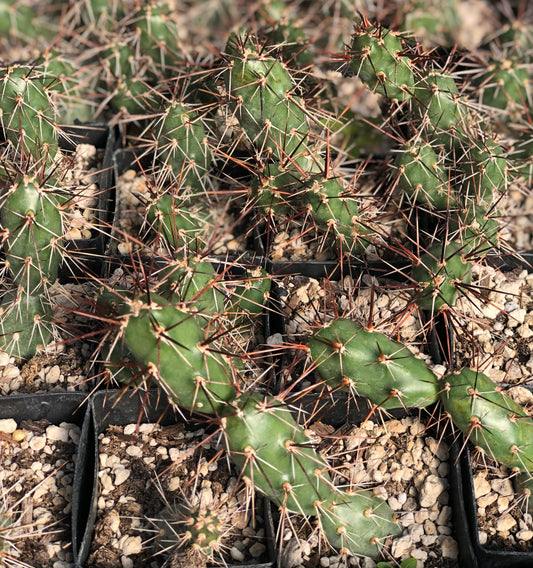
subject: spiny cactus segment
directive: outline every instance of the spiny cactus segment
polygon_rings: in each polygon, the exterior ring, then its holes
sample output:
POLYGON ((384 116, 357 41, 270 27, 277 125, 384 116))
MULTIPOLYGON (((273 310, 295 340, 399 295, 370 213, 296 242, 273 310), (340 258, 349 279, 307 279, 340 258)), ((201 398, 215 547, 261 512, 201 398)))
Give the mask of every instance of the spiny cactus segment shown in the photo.
POLYGON ((416 297, 417 304, 421 309, 434 313, 453 306, 458 297, 461 285, 470 284, 472 275, 472 263, 464 260, 463 245, 459 242, 454 241, 447 243, 436 243, 430 247, 428 251, 421 256, 418 264, 413 267, 411 275, 414 281, 420 285, 420 289, 416 297))
POLYGON ((337 317, 331 324, 321 328, 311 335, 308 344, 313 363, 323 381, 333 388, 339 387, 351 393, 367 397, 372 403, 386 409, 399 408, 424 407, 437 401, 439 388, 437 378, 429 369, 423 360, 416 357, 402 344, 390 339, 381 333, 367 330, 352 320, 337 317))
POLYGON ((342 550, 348 550, 353 554, 377 557, 384 539, 392 535, 397 535, 402 531, 392 511, 383 499, 375 496, 370 491, 350 492, 334 487, 328 476, 328 465, 312 446, 304 430, 293 419, 288 408, 276 398, 244 393, 224 419, 224 431, 232 458, 237 465, 242 468, 242 474, 257 488, 285 511, 317 516, 326 537, 332 547, 342 550), (270 432, 270 439, 267 443, 262 432, 270 432))
POLYGON ((13 65, 7 68, 0 69, 0 124, 6 139, 19 155, 32 157, 33 159, 51 162, 58 151, 58 136, 55 113, 51 98, 50 89, 46 81, 46 77, 30 66, 22 65, 13 65))
POLYGON ((491 457, 509 468, 516 468, 525 473, 533 471, 533 420, 527 415, 522 407, 500 391, 488 377, 481 372, 470 369, 464 369, 459 372, 447 375, 444 380, 444 387, 441 397, 445 410, 450 416, 455 426, 467 436, 474 445, 480 447, 491 457))

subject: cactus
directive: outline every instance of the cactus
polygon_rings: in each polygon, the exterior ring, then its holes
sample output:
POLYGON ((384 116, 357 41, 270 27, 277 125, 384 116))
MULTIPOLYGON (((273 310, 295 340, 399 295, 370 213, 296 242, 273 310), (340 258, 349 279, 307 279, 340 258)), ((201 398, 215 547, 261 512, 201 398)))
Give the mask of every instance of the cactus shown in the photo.
POLYGON ((50 90, 42 73, 30 66, 20 65, 12 65, 7 68, 0 69, 0 83, 1 87, 0 106, 0 123, 6 139, 19 155, 26 156, 48 163, 52 161, 58 150, 58 135, 54 108, 52 104, 50 90))
POLYGON ((234 364, 226 356, 209 349, 209 338, 194 314, 183 311, 156 294, 127 301, 125 308, 130 310, 123 317, 124 343, 140 365, 147 369, 175 402, 191 411, 211 413, 220 413, 236 395, 234 372, 234 364))
POLYGON ((50 341, 52 336, 51 325, 52 312, 50 304, 40 293, 31 296, 20 289, 15 291, 11 290, 4 294, 0 306, 0 350, 5 351, 19 361, 27 359, 46 346, 50 341))
POLYGON ((413 95, 415 80, 412 69, 411 61, 408 56, 403 55, 405 48, 400 38, 393 32, 380 26, 370 26, 367 22, 363 22, 356 30, 351 47, 351 65, 357 74, 368 86, 371 90, 386 96, 392 100, 405 101, 413 95))
POLYGON ((435 243, 420 258, 417 264, 413 267, 411 275, 413 280, 418 283, 420 288, 415 300, 420 308, 435 313, 453 306, 459 294, 460 286, 471 283, 472 271, 472 264, 464 259, 465 250, 460 242, 453 241, 448 243, 435 243))
POLYGON ((18 176, 8 189, 0 213, 0 222, 6 234, 4 245, 6 263, 13 279, 23 285, 28 294, 38 294, 43 284, 52 283, 56 280, 60 256, 59 246, 62 233, 62 219, 58 201, 50 187, 50 184, 43 184, 34 176, 18 176))
POLYGON ((402 344, 392 340, 380 333, 366 330, 355 322, 344 318, 336 318, 332 323, 319 329, 310 336, 308 344, 313 363, 324 382, 332 387, 339 387, 366 397, 374 404, 386 409, 399 408, 424 407, 435 402, 438 398, 438 380, 422 360, 416 357, 402 344))
POLYGON ((234 403, 235 411, 227 413, 224 419, 224 431, 232 459, 241 468, 243 476, 285 511, 317 516, 324 533, 332 547, 375 558, 380 552, 379 544, 388 536, 400 534, 401 529, 386 502, 369 492, 353 493, 334 487, 327 477, 328 465, 309 443, 309 439, 302 427, 296 424, 287 408, 280 399, 245 393, 234 403), (269 440, 265 439, 263 432, 270 432, 269 440))
POLYGON ((155 523, 160 532, 156 538, 159 546, 166 551, 177 542, 178 546, 191 546, 210 558, 221 546, 220 540, 223 524, 215 512, 187 506, 179 501, 166 506, 159 514, 155 523))
POLYGON ((284 64, 274 58, 249 49, 234 38, 228 42, 228 51, 230 55, 230 69, 225 75, 226 87, 231 96, 230 101, 231 106, 242 127, 260 154, 273 155, 279 163, 289 158, 293 161, 297 160, 299 154, 306 151, 307 138, 309 130, 303 100, 294 93, 296 89, 290 74, 284 64))
POLYGON ((320 526, 331 546, 341 551, 348 551, 355 555, 365 556, 375 558, 379 555, 384 545, 385 537, 400 535, 402 529, 386 502, 369 491, 347 491, 342 495, 338 495, 331 501, 322 503, 318 506, 320 526))
POLYGON ((412 143, 401 149, 394 163, 398 168, 398 185, 401 190, 412 199, 432 209, 443 210, 456 206, 457 202, 451 190, 447 174, 437 153, 430 143, 412 143))
POLYGON ((62 219, 58 201, 49 187, 34 176, 19 176, 9 185, 0 213, 0 224, 5 233, 4 247, 5 263, 13 285, 2 298, 0 325, 1 332, 0 347, 18 359, 26 359, 48 344, 51 338, 51 307, 47 297, 49 285, 53 284, 57 277, 59 263, 61 259, 60 248, 60 241, 62 233, 62 219))
POLYGON ((470 369, 464 369, 459 372, 447 375, 444 380, 444 386, 441 396, 444 408, 457 428, 465 434, 475 446, 479 447, 500 463, 510 468, 517 468, 523 472, 533 471, 533 421, 518 404, 501 392, 487 376, 480 372, 470 369))

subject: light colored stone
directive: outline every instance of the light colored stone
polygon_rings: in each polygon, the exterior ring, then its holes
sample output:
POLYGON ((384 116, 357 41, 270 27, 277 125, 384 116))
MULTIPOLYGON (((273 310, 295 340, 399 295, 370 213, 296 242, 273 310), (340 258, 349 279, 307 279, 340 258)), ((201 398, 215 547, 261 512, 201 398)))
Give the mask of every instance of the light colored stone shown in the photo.
POLYGON ((491 487, 489 482, 486 479, 485 475, 481 474, 475 475, 473 480, 475 497, 478 498, 483 496, 487 494, 491 491, 491 487))
POLYGON ((522 530, 516 533, 516 538, 523 541, 528 541, 532 539, 533 537, 533 531, 531 530, 522 530))
POLYGON ((517 524, 515 519, 509 514, 505 514, 500 517, 496 522, 496 530, 501 533, 505 533, 512 529, 517 524))
POLYGON ((68 429, 59 427, 55 425, 51 425, 46 428, 46 437, 50 440, 55 441, 68 442, 69 438, 69 433, 68 429))
POLYGON ((46 436, 42 435, 44 436, 34 436, 29 442, 29 444, 30 448, 34 451, 39 451, 44 449, 46 445, 46 436))
POLYGON ((498 499, 498 495, 495 493, 491 492, 488 494, 483 496, 478 499, 477 498, 477 503, 478 507, 485 509, 487 507, 498 499))
POLYGON ((134 457, 142 457, 143 453, 141 448, 139 446, 131 445, 126 448, 126 452, 129 456, 134 457))
POLYGON ((437 501, 439 497, 445 488, 445 481, 437 476, 435 475, 429 475, 425 480, 420 490, 420 495, 419 502, 421 507, 432 507, 437 501))
POLYGON ((492 490, 500 495, 505 496, 513 496, 514 492, 513 486, 511 481, 508 477, 503 479, 494 479, 490 481, 492 490))
POLYGON ((114 482, 115 487, 116 486, 120 485, 123 483, 130 477, 131 471, 130 469, 124 468, 118 468, 114 470, 115 477, 114 482))
POLYGON ((142 540, 140 536, 132 536, 124 535, 119 541, 118 546, 122 551, 125 556, 129 556, 135 554, 139 554, 142 550, 142 540))
POLYGON ((8 434, 13 434, 13 433, 17 428, 17 423, 14 419, 10 418, 8 419, 1 419, 0 422, 0 432, 2 432, 8 434))
POLYGON ((456 541, 451 537, 447 536, 442 539, 441 545, 442 557, 456 560, 458 557, 458 546, 456 541))
POLYGON ((391 549, 391 553, 394 558, 400 558, 410 554, 411 550, 413 547, 413 543, 411 535, 408 534, 401 537, 394 539, 392 545, 391 549))

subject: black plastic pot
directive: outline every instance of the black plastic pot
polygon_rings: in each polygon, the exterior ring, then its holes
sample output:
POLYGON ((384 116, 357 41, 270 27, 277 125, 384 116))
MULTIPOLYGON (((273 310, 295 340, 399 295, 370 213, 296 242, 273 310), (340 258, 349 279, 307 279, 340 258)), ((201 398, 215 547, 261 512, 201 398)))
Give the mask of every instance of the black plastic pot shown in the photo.
MULTIPOLYGON (((118 390, 98 391, 92 395, 87 413, 83 424, 80 442, 80 453, 76 464, 73 501, 73 550, 76 568, 85 566, 90 550, 97 512, 99 455, 98 448, 98 435, 111 425, 124 425, 134 423, 158 423, 162 425, 176 424, 184 420, 175 407, 171 405, 164 394, 154 389, 150 391, 141 391, 133 392, 118 390)), ((265 520, 265 528, 268 553, 273 562, 259 564, 247 564, 247 568, 272 568, 275 557, 274 543, 275 533, 269 504, 267 502, 262 513, 265 520)))
POLYGON ((99 277, 102 264, 102 259, 106 250, 111 231, 112 213, 114 209, 115 196, 112 163, 113 154, 116 148, 116 141, 115 130, 105 124, 82 123, 75 125, 63 127, 60 137, 60 147, 66 153, 73 153, 79 144, 89 144, 95 146, 97 150, 103 151, 103 155, 97 183, 99 188, 97 208, 97 217, 95 221, 95 235, 88 239, 66 241, 66 247, 69 253, 64 259, 59 269, 59 280, 64 283, 70 281, 85 280, 89 278, 89 274, 99 277))
MULTIPOLYGON (((113 156, 113 172, 115 184, 118 184, 119 177, 128 170, 132 170, 136 172, 143 172, 143 174, 148 174, 153 171, 154 165, 154 156, 149 151, 140 149, 136 150, 121 148, 116 150, 113 156)), ((259 245, 260 239, 257 224, 250 216, 244 216, 239 222, 239 226, 244 228, 248 231, 250 227, 255 227, 247 237, 246 248, 245 255, 249 257, 264 257, 264 249, 259 245)), ((113 219, 113 231, 112 236, 119 237, 118 221, 120 214, 120 205, 117 198, 113 219)), ((111 254, 119 255, 116 244, 112 240, 110 250, 111 254)), ((228 251, 228 256, 235 254, 228 251)))
POLYGON ((487 548, 480 544, 478 533, 477 510, 470 456, 467 446, 461 452, 461 441, 454 444, 454 459, 457 465, 453 469, 453 480, 456 487, 458 500, 454 505, 457 509, 460 520, 458 527, 458 539, 461 549, 464 566, 470 568, 531 568, 533 564, 533 552, 507 551, 487 548))
MULTIPOLYGON (((11 395, 0 397, 0 419, 12 418, 19 422, 23 420, 32 421, 45 420, 56 426, 63 422, 67 422, 82 426, 86 417, 88 402, 87 395, 79 392, 52 392, 43 393, 11 395)), ((79 490, 76 485, 76 473, 73 482, 72 507, 71 517, 72 523, 71 541, 74 545, 76 534, 75 528, 78 523, 79 514, 75 504, 80 499, 79 490)), ((80 438, 77 450, 77 457, 85 452, 84 439, 80 438)), ((76 472, 80 463, 76 462, 76 472)))

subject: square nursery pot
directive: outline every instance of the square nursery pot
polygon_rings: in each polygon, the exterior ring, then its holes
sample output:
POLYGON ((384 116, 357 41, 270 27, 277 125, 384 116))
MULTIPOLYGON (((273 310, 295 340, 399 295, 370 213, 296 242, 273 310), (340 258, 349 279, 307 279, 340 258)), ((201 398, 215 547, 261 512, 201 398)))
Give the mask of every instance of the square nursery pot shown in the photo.
POLYGON ((86 279, 90 273, 99 277, 103 258, 108 246, 115 200, 115 192, 112 165, 113 156, 117 143, 115 129, 104 124, 96 123, 80 123, 63 127, 60 137, 60 147, 66 153, 74 153, 78 144, 88 144, 94 146, 101 155, 97 177, 98 193, 96 217, 93 230, 94 235, 89 238, 79 239, 74 239, 67 241, 68 254, 59 268, 59 277, 62 282, 74 281, 78 279, 86 279))
MULTIPOLYGON (((139 231, 143 222, 142 216, 143 199, 147 199, 146 188, 138 189, 131 197, 127 192, 123 193, 122 186, 131 183, 135 185, 136 179, 127 179, 124 185, 121 181, 122 177, 126 172, 130 171, 143 177, 148 176, 148 187, 150 174, 154 169, 154 155, 145 151, 120 148, 113 153, 113 168, 114 184, 116 188, 116 200, 114 209, 112 238, 109 249, 112 254, 119 255, 129 255, 129 250, 120 250, 120 244, 125 245, 124 236, 129 236, 139 240, 139 231)), ((240 255, 250 257, 263 257, 265 251, 262 244, 257 226, 251 215, 245 215, 235 222, 236 226, 231 225, 231 234, 235 233, 238 241, 239 232, 246 231, 246 238, 241 241, 240 246, 226 246, 226 241, 214 243, 209 251, 214 256, 233 256, 240 255)), ((232 218, 232 211, 218 211, 215 205, 211 204, 216 215, 232 218)), ((235 211, 235 216, 240 215, 242 211, 235 211)), ((146 231, 146 225, 142 228, 146 231)))
POLYGON ((474 488, 474 481, 471 460, 471 455, 466 445, 461 452, 461 441, 453 446, 452 458, 456 464, 452 470, 452 480, 456 488, 454 505, 456 514, 458 518, 457 531, 457 538, 461 548, 464 566, 475 568, 530 568, 533 564, 533 551, 512 551, 486 547, 480 543, 479 534, 479 527, 477 517, 477 505, 474 488))
MULTIPOLYGON (((170 428, 188 423, 176 408, 169 403, 165 395, 155 390, 149 391, 138 391, 134 393, 118 390, 98 391, 93 394, 83 425, 74 483, 73 508, 73 550, 76 568, 89 567, 94 565, 90 557, 92 543, 98 535, 95 530, 98 526, 97 522, 98 503, 102 498, 99 494, 99 488, 105 480, 99 470, 101 458, 99 451, 99 435, 109 428, 113 429, 119 426, 134 425, 142 429, 143 424, 157 425, 170 428)), ((272 568, 275 556, 274 545, 275 534, 269 503, 265 500, 264 511, 257 511, 264 519, 265 545, 268 562, 241 564, 253 568, 272 568)), ((165 558, 161 555, 150 558, 144 566, 158 566, 163 564, 165 558)), ((135 428, 131 427, 133 432, 118 434, 127 443, 134 443, 135 428)), ((147 490, 156 492, 154 485, 147 490)), ((134 459, 130 458, 133 466, 134 459)), ((138 470, 136 475, 141 475, 138 470)))
MULTIPOLYGON (((451 456, 455 465, 451 471, 452 481, 456 488, 456 494, 458 498, 454 503, 456 514, 460 520, 457 525, 458 529, 458 537, 463 555, 464 565, 475 568, 528 568, 533 566, 533 546, 522 543, 522 551, 516 543, 516 550, 511 550, 512 546, 504 550, 503 543, 506 537, 495 537, 492 542, 481 542, 480 537, 481 526, 478 514, 478 501, 476 497, 476 488, 474 462, 475 461, 473 445, 462 437, 452 446, 451 456)), ((524 253, 520 255, 490 258, 491 264, 503 272, 518 269, 532 272, 533 258, 531 253, 524 253)), ((525 503, 515 503, 510 503, 509 508, 500 515, 512 512, 512 508, 525 507, 525 503)), ((485 470, 496 472, 499 467, 495 461, 486 465, 485 470)), ((516 484, 507 478, 515 493, 513 499, 519 499, 516 484)), ((505 389, 517 385, 503 382, 501 386, 505 389)), ((532 388, 530 383, 524 386, 531 392, 532 388)), ((480 496, 485 492, 479 489, 480 496)), ((526 297, 523 302, 528 303, 526 297)))
MULTIPOLYGON (((368 478, 363 478, 361 488, 368 479, 379 487, 379 474, 372 472, 372 462, 381 459, 377 452, 383 448, 389 453, 389 442, 375 438, 375 443, 360 449, 357 440, 362 435, 374 436, 375 427, 368 429, 372 421, 376 427, 388 423, 392 433, 390 445, 401 453, 386 456, 387 461, 402 463, 408 470, 410 457, 401 457, 407 453, 394 433, 397 428, 405 436, 410 435, 423 448, 425 463, 412 466, 416 471, 412 479, 424 472, 424 477, 434 479, 436 474, 444 488, 440 502, 430 504, 429 489, 422 478, 416 480, 416 486, 406 483, 409 493, 405 504, 392 492, 390 502, 405 518, 416 513, 416 524, 424 525, 423 515, 433 515, 439 510, 438 521, 431 519, 424 538, 428 540, 433 526, 444 527, 442 537, 449 540, 444 544, 440 541, 424 547, 424 553, 432 554, 426 564, 432 566, 463 566, 463 543, 460 539, 464 531, 464 520, 455 505, 463 498, 454 482, 460 465, 449 457, 454 441, 445 434, 439 422, 437 403, 422 409, 377 410, 364 398, 338 390, 327 391, 312 386, 321 380, 312 368, 303 387, 289 383, 284 373, 285 366, 294 364, 289 353, 278 361, 278 376, 273 389, 275 393, 282 392, 286 403, 290 406, 296 419, 322 437, 322 444, 330 443, 335 449, 331 452, 337 469, 342 455, 351 455, 352 464, 357 461, 368 462, 368 478), (440 557, 440 545, 456 549, 440 557), (424 439, 415 429, 424 423, 424 439), (412 508, 419 498, 422 504, 416 510, 412 508), (454 527, 450 527, 450 516, 454 527)), ((325 277, 333 282, 350 275, 355 283, 362 274, 394 280, 402 288, 408 281, 404 274, 405 267, 400 262, 396 266, 382 262, 364 264, 360 263, 316 262, 273 263, 272 270, 274 277, 293 275, 300 280, 304 287, 308 278, 319 280, 325 277)), ((454 355, 442 351, 443 344, 453 348, 448 327, 438 321, 432 328, 423 351, 430 354, 434 363, 442 364, 445 358, 454 355)), ((279 285, 274 287, 273 304, 278 307, 270 312, 270 333, 285 336, 287 323, 283 308, 291 297, 279 285)), ((383 474, 394 479, 394 464, 383 474)), ((297 303, 294 310, 298 318, 304 310, 297 303)), ((319 310, 327 310, 325 300, 321 297, 319 310)), ((298 346, 306 341, 298 336, 293 340, 298 346)), ((295 295, 300 282, 296 281, 291 295, 295 295)), ((300 376, 300 367, 295 367, 296 379, 300 376)), ((415 542, 413 556, 420 545, 415 542)), ((406 523, 404 533, 411 530, 406 523)), ((422 319, 430 316, 421 313, 422 319)))
POLYGON ((3 505, 8 507, 4 514, 13 506, 14 535, 2 524, 2 537, 7 540, 12 535, 20 553, 10 560, 9 550, 3 550, 1 555, 7 566, 18 566, 17 557, 26 566, 55 566, 57 562, 70 564, 73 559, 69 557, 73 535, 71 520, 71 511, 75 463, 81 445, 80 432, 87 406, 87 396, 78 392, 55 392, 48 393, 11 395, 0 397, 0 421, 2 425, 2 449, 1 458, 3 505), (17 478, 14 484, 9 482, 11 472, 17 472, 17 478))

